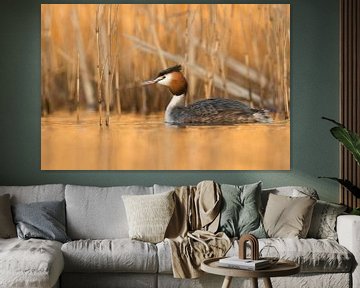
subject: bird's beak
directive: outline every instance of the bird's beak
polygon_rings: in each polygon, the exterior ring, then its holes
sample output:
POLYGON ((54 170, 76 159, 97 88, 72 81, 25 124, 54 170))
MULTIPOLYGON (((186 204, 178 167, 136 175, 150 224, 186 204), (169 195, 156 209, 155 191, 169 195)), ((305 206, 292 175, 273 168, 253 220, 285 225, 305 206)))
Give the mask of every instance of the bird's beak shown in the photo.
POLYGON ((141 85, 142 86, 151 85, 152 84, 156 84, 157 82, 155 78, 154 80, 150 80, 142 82, 141 85))
POLYGON ((151 85, 151 84, 155 84, 160 81, 164 79, 166 77, 164 76, 160 76, 153 80, 149 80, 141 83, 142 86, 151 85))

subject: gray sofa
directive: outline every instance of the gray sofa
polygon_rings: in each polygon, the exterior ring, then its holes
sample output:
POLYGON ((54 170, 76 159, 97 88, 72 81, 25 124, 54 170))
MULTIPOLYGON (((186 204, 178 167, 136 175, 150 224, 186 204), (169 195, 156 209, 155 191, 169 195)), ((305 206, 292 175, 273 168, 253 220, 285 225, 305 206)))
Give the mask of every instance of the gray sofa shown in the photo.
MULTIPOLYGON (((16 238, 8 239, 0 239, 0 288, 19 287, 105 287, 109 288, 114 287, 221 287, 222 277, 207 274, 198 279, 176 279, 172 278, 171 251, 166 241, 154 244, 128 239, 128 228, 125 211, 121 196, 131 194, 137 195, 159 193, 171 190, 173 187, 155 185, 151 187, 132 186, 103 188, 69 185, 41 185, 37 186, 0 186, 0 195, 10 194, 12 203, 26 203, 44 201, 65 200, 66 207, 67 232, 72 240, 64 244, 54 241, 34 239, 22 240, 16 238)), ((272 278, 274 287, 360 287, 360 271, 356 263, 360 260, 360 217, 342 214, 337 220, 339 242, 326 239, 260 239, 260 247, 269 244, 276 247, 281 257, 296 261, 301 264, 301 273, 290 277, 272 278)), ((277 194, 292 195, 292 187, 272 189, 277 194)), ((247 287, 251 282, 243 279, 234 279, 233 288, 241 284, 247 287)), ((237 255, 237 243, 235 242, 228 255, 237 255)), ((263 190, 263 202, 266 203, 266 197, 270 190, 263 190)), ((259 281, 261 287, 263 281, 259 281)))

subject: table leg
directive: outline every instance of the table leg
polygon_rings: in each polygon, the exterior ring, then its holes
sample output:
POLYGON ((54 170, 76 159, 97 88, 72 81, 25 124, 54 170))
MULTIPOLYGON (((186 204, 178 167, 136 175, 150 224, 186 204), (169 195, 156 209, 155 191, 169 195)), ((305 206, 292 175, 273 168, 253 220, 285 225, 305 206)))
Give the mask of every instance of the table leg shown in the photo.
POLYGON ((232 280, 232 277, 230 276, 225 276, 222 286, 222 288, 229 288, 232 280))
POLYGON ((273 288, 270 278, 263 278, 265 286, 265 288, 273 288))
POLYGON ((252 284, 253 288, 258 288, 258 279, 256 278, 251 278, 252 282, 252 284))

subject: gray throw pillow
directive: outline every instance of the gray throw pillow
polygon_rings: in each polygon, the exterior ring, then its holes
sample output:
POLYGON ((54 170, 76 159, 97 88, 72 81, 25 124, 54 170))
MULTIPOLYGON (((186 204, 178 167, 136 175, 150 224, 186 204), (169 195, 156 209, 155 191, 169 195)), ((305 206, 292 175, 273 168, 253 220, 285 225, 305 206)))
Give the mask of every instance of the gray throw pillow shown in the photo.
POLYGON ((0 196, 0 238, 11 238, 16 237, 16 231, 12 216, 11 211, 10 197, 8 193, 4 195, 0 196))
POLYGON ((230 237, 239 237, 244 234, 252 234, 258 238, 266 238, 266 234, 262 224, 260 213, 260 204, 261 182, 240 186, 222 184, 221 187, 222 197, 223 197, 219 228, 218 230, 226 233, 230 237))
POLYGON ((18 235, 19 238, 26 239, 35 238, 58 241, 63 243, 71 240, 70 239, 65 232, 65 201, 51 201, 47 202, 37 202, 26 204, 17 204, 13 206, 13 213, 18 235))
POLYGON ((347 208, 346 206, 332 203, 329 203, 324 201, 318 200, 316 203, 313 211, 311 223, 308 235, 309 238, 322 239, 328 239, 337 240, 336 223, 337 217, 345 212, 347 208))

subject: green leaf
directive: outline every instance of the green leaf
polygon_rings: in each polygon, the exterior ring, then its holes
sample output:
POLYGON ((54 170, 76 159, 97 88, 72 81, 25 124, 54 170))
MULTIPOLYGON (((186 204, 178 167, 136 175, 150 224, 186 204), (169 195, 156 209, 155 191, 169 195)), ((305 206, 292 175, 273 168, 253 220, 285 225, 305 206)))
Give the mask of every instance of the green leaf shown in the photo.
POLYGON ((360 216, 360 208, 354 208, 351 212, 350 214, 352 215, 356 215, 360 216))
POLYGON ((349 130, 342 124, 332 119, 326 117, 322 117, 322 119, 329 121, 337 125, 337 127, 334 127, 330 130, 332 135, 346 147, 352 154, 359 165, 360 165, 360 136, 354 132, 353 132, 349 130))
POLYGON ((338 182, 339 183, 352 193, 356 198, 360 198, 360 188, 354 185, 351 181, 334 177, 317 177, 320 178, 325 178, 333 180, 338 182))
POLYGON ((343 144, 353 155, 355 159, 358 163, 360 166, 360 136, 355 133, 351 131, 350 131, 344 127, 336 126, 338 127, 334 127, 330 130, 333 136, 343 144))
POLYGON ((346 127, 344 125, 332 119, 326 117, 322 117, 322 119, 327 120, 341 127, 346 127))

